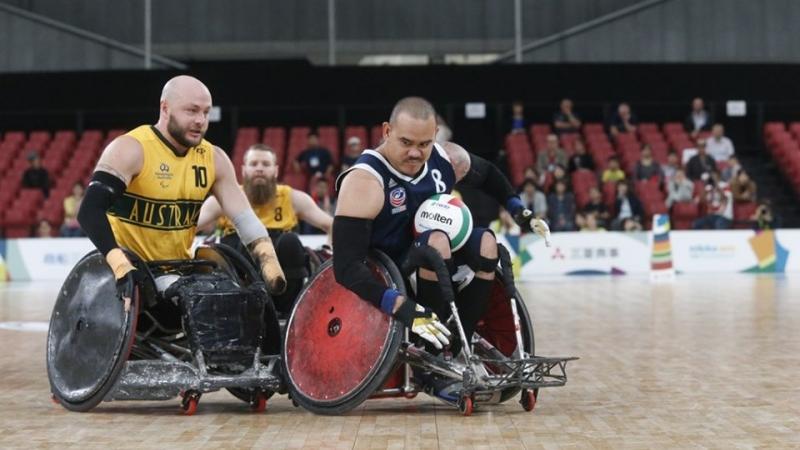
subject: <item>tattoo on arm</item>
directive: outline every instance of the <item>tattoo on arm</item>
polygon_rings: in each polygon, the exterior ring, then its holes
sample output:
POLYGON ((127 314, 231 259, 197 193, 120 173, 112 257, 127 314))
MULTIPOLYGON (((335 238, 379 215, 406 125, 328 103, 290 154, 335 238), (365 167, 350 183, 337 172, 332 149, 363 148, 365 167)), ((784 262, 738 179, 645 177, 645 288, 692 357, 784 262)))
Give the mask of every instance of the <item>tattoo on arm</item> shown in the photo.
POLYGON ((126 187, 130 182, 129 178, 110 165, 103 163, 98 163, 95 170, 101 170, 115 176, 125 183, 126 187))

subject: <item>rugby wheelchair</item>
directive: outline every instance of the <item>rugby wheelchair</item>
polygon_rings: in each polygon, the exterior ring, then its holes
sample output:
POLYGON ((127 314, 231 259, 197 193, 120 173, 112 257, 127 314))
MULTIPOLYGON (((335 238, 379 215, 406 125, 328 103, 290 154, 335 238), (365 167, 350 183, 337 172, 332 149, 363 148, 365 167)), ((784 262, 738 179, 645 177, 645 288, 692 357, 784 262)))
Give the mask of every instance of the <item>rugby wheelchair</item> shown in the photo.
POLYGON ((280 329, 274 307, 259 273, 239 252, 221 244, 198 247, 193 260, 144 261, 129 252, 129 257, 145 280, 128 286, 123 294, 131 298, 130 310, 126 312, 114 277, 103 256, 96 251, 87 255, 74 267, 61 288, 51 317, 47 340, 47 368, 53 400, 72 411, 89 411, 102 401, 121 400, 165 400, 181 396, 184 413, 190 415, 195 412, 202 394, 225 388, 256 411, 264 411, 269 396, 285 389, 280 372, 280 329))
POLYGON ((340 414, 351 410, 370 398, 401 397, 412 398, 426 389, 414 376, 417 370, 462 382, 456 402, 446 402, 457 407, 467 417, 477 405, 502 403, 519 395, 521 405, 527 412, 534 409, 540 388, 562 386, 566 383, 566 363, 575 357, 558 358, 535 356, 533 323, 524 303, 515 287, 509 253, 499 244, 500 259, 488 309, 470 340, 465 336, 454 301, 454 294, 448 271, 439 253, 428 247, 414 247, 401 270, 384 254, 374 250, 367 260, 375 279, 408 295, 411 290, 410 276, 419 266, 434 270, 441 282, 443 294, 451 306, 452 319, 462 341, 472 343, 463 347, 463 358, 434 355, 425 350, 404 326, 335 282, 332 260, 324 262, 299 295, 286 326, 282 351, 286 382, 293 401, 306 409, 318 414, 340 414))

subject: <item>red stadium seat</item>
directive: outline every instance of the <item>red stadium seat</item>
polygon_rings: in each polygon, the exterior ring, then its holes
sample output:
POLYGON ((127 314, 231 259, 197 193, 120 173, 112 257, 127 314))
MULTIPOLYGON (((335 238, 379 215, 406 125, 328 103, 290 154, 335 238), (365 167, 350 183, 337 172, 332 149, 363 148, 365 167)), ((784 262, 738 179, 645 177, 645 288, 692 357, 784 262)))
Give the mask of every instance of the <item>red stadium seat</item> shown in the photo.
POLYGON ((756 202, 734 202, 733 209, 734 228, 745 229, 752 228, 751 218, 759 206, 756 202))
POLYGON ((538 123, 530 125, 530 132, 531 136, 546 136, 552 133, 552 127, 548 124, 538 123))
POLYGON ((285 165, 286 149, 287 142, 286 141, 286 129, 282 127, 268 127, 264 129, 262 142, 270 147, 275 151, 277 164, 282 167, 285 165))
POLYGON ((320 145, 330 150, 334 167, 338 165, 341 146, 340 143, 339 131, 337 127, 333 126, 320 126, 317 130, 319 135, 320 145))
POLYGON ((370 130, 370 144, 371 148, 375 149, 382 143, 383 137, 383 125, 374 125, 370 130))
POLYGON ((692 222, 699 217, 699 208, 697 203, 689 201, 691 202, 677 202, 672 205, 672 211, 671 215, 672 229, 681 230, 691 229, 692 222))

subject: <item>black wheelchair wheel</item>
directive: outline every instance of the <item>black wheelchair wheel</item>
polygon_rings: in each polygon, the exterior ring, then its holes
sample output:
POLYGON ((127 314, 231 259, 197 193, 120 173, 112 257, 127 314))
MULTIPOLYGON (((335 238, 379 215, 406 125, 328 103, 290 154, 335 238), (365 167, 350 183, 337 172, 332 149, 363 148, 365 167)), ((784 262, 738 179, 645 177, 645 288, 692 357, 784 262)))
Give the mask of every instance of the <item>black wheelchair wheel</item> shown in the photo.
POLYGON ((46 357, 48 377, 54 399, 69 410, 83 412, 90 410, 99 404, 113 387, 130 354, 134 341, 137 319, 140 308, 139 288, 132 285, 127 293, 131 299, 131 309, 126 312, 117 292, 116 280, 103 255, 96 251, 87 255, 73 268, 60 290, 51 316, 47 339, 46 357))

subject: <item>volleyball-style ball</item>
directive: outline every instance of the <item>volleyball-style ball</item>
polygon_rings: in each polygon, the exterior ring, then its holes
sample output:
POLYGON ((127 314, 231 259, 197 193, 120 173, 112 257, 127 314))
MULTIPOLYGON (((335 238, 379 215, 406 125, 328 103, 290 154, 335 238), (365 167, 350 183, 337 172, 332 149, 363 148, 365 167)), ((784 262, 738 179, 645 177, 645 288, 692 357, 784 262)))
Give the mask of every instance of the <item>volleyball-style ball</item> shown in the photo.
POLYGON ((451 243, 451 248, 454 252, 459 249, 466 243, 473 229, 473 219, 470 211, 461 199, 448 194, 437 194, 424 201, 416 211, 414 219, 414 230, 417 235, 429 230, 441 230, 447 234, 451 243))

